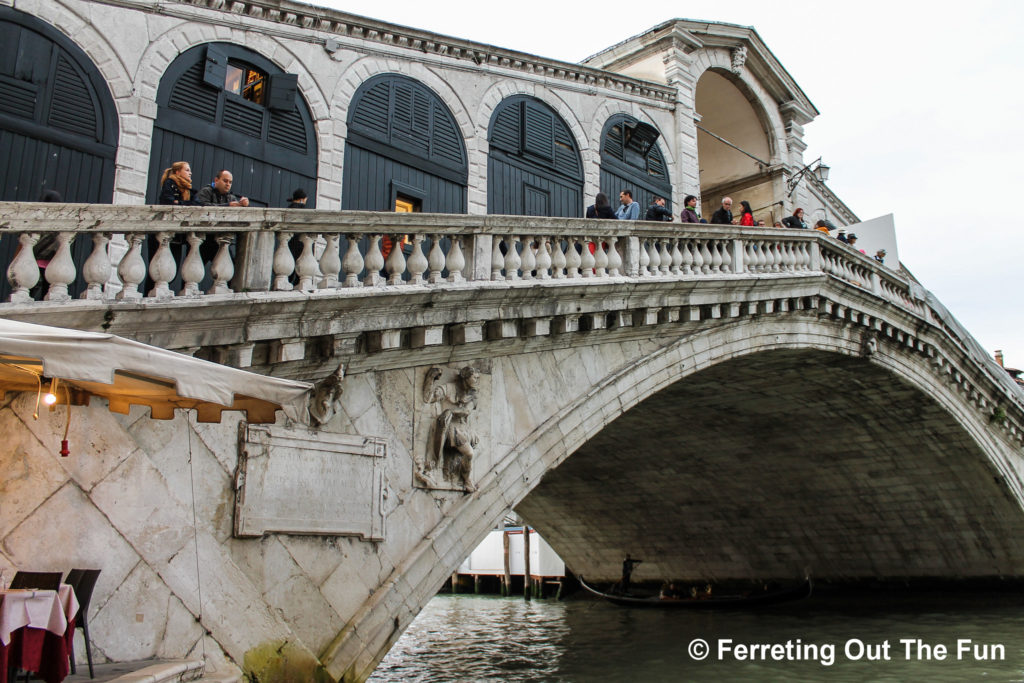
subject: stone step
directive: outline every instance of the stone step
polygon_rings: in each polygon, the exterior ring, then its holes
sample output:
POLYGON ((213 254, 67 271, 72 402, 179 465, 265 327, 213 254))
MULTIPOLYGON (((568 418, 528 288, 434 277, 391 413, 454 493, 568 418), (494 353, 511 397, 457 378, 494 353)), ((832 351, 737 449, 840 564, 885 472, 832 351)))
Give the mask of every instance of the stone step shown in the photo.
POLYGON ((109 683, 176 683, 188 681, 207 680, 219 680, 217 679, 205 679, 204 674, 204 663, 200 660, 169 660, 156 662, 137 670, 112 679, 109 683))

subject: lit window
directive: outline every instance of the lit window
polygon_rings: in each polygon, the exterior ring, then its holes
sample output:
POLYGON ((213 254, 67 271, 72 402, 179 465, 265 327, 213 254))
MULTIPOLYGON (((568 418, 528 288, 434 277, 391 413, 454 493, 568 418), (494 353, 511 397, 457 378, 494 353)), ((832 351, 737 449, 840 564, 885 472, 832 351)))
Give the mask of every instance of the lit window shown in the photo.
POLYGON ((247 100, 259 104, 264 104, 266 97, 266 88, 267 76, 262 72, 243 64, 235 63, 228 63, 225 81, 225 90, 236 94, 247 100))

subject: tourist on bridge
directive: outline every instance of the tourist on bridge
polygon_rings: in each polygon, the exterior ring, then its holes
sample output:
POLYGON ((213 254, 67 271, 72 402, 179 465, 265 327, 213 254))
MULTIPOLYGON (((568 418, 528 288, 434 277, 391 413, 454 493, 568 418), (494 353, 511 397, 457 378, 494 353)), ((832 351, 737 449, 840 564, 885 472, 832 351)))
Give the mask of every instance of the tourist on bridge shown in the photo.
POLYGON ((645 216, 645 220, 652 221, 658 221, 669 222, 673 221, 673 216, 670 210, 666 209, 666 202, 665 197, 655 196, 653 202, 646 212, 645 216))
POLYGON ((714 224, 718 224, 731 225, 733 222, 733 215, 731 210, 732 206, 732 200, 729 196, 722 199, 722 206, 712 214, 711 223, 714 224))
POLYGON ((287 208, 308 208, 306 204, 307 198, 307 194, 303 188, 296 188, 289 199, 289 203, 287 208))
POLYGON ((809 227, 804 220, 804 210, 801 208, 797 208, 791 216, 784 218, 782 222, 784 226, 791 228, 806 229, 809 227))
POLYGON ((620 206, 616 213, 616 218, 620 220, 639 220, 640 207, 638 203, 634 202, 631 191, 626 188, 620 192, 620 206))
POLYGON ((617 219, 615 211, 610 207, 610 203, 607 197, 604 193, 598 193, 595 198, 595 203, 586 209, 585 218, 612 219, 617 219))
POLYGON ((740 202, 741 206, 741 211, 740 226, 753 227, 755 224, 751 207, 748 201, 743 200, 740 202))
POLYGON ((246 196, 239 197, 231 192, 233 177, 230 171, 223 169, 217 173, 212 184, 201 188, 197 193, 195 198, 197 203, 204 206, 218 206, 249 207, 249 200, 246 196))
POLYGON ((701 223, 702 219, 697 211, 697 198, 693 195, 687 195, 684 200, 684 208, 681 214, 681 222, 686 223, 701 223))
POLYGON ((195 203, 192 197, 192 173, 189 162, 183 161, 177 161, 164 171, 161 177, 161 188, 157 203, 161 205, 191 205, 195 203))

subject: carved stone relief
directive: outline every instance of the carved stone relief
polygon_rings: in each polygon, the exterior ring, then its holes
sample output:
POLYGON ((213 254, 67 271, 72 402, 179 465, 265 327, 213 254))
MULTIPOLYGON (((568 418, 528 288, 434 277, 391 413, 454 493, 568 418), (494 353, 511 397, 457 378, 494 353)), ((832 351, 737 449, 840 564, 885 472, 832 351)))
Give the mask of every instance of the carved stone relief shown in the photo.
POLYGON ((731 50, 731 71, 736 74, 739 75, 745 63, 747 56, 747 50, 746 46, 739 46, 731 50))
POLYGON ((469 491, 476 490, 473 481, 473 468, 479 465, 484 439, 481 426, 489 417, 489 394, 482 385, 485 377, 478 368, 468 365, 458 369, 433 366, 425 373, 418 398, 421 402, 417 414, 417 449, 414 475, 417 486, 426 488, 469 491), (485 401, 488 409, 479 411, 480 404, 485 401))

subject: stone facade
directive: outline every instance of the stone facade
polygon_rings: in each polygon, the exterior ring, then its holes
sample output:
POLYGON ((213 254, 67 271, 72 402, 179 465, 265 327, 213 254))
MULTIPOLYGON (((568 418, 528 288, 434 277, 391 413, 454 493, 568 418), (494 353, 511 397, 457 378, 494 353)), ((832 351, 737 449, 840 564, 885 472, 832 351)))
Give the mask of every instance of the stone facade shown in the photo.
MULTIPOLYGON (((119 116, 120 134, 116 163, 114 203, 141 204, 156 179, 147 177, 157 108, 155 95, 162 76, 175 57, 191 47, 216 41, 245 45, 297 76, 299 89, 314 117, 318 150, 317 207, 327 209, 340 207, 348 107, 357 88, 373 75, 396 72, 418 80, 439 96, 455 117, 469 154, 468 213, 487 213, 487 130, 494 107, 508 95, 527 94, 546 102, 567 122, 580 149, 584 168, 584 195, 589 203, 598 190, 601 130, 611 115, 625 113, 657 128, 673 186, 673 205, 681 206, 684 194, 702 194, 698 170, 695 92, 697 82, 706 71, 730 74, 751 102, 760 120, 759 130, 771 151, 769 197, 791 209, 782 178, 803 166, 802 127, 818 113, 752 29, 725 24, 673 21, 593 57, 583 66, 381 23, 332 10, 286 2, 204 0, 163 3, 159 8, 140 0, 111 3, 81 0, 1 0, 18 10, 36 16, 67 35, 86 52, 107 82, 119 116)), ((796 195, 812 216, 818 209, 843 224, 857 221, 855 215, 828 191, 796 195)))

